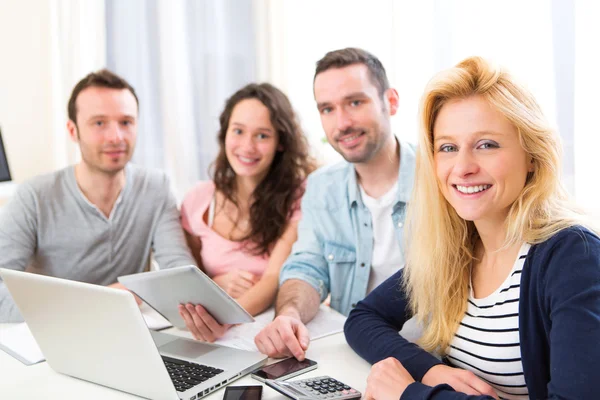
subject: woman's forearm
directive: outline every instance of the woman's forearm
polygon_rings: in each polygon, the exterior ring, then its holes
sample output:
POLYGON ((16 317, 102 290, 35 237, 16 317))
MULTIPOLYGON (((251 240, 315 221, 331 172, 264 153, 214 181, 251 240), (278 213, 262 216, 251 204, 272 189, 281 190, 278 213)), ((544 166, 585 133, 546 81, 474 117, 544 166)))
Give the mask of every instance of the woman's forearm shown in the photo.
POLYGON ((248 291, 238 298, 238 303, 249 313, 254 316, 259 314, 271 306, 274 302, 278 286, 278 276, 273 274, 269 275, 265 275, 251 288, 248 291))

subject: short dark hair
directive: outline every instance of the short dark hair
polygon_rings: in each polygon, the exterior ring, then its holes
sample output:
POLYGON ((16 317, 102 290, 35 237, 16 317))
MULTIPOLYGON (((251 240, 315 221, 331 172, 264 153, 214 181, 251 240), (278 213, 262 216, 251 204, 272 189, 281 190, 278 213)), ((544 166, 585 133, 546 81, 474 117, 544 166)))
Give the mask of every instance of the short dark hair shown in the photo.
POLYGON ((313 80, 313 84, 318 74, 333 68, 341 68, 356 64, 363 64, 368 68, 369 74, 372 82, 378 89, 380 96, 384 96, 385 91, 390 88, 385 69, 379 59, 372 54, 364 50, 357 48, 346 48, 329 52, 316 63, 316 70, 313 80))
POLYGON ((139 101, 134 89, 126 80, 107 69, 102 69, 98 71, 90 73, 76 84, 72 92, 67 106, 68 118, 76 124, 76 116, 77 112, 76 105, 76 101, 79 94, 85 89, 91 87, 98 87, 116 89, 128 89, 133 95, 139 108, 139 101))

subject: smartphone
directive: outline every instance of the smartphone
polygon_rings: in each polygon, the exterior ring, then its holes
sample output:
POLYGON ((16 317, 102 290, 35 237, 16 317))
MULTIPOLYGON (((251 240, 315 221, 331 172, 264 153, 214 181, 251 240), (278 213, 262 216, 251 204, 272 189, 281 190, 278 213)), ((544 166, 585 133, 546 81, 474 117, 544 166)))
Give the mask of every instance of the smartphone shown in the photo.
POLYGON ((251 373, 251 377, 259 381, 263 382, 267 379, 276 380, 285 380, 290 378, 315 369, 317 368, 317 364, 314 360, 306 359, 300 361, 292 357, 276 363, 274 363, 256 370, 251 373))
POLYGON ((262 386, 228 386, 227 385, 223 400, 260 400, 262 396, 262 386))

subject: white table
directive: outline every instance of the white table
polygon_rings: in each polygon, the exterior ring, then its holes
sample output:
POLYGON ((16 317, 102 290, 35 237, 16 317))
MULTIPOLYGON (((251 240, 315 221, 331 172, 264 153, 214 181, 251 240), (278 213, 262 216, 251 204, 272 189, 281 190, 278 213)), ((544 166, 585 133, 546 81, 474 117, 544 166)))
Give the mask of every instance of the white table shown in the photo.
MULTIPOLYGON (((0 350, 0 399, 81 399, 92 400, 101 399, 105 400, 118 399, 140 399, 138 397, 57 373, 45 362, 31 366, 26 366, 0 350)), ((307 355, 311 359, 317 361, 319 365, 317 369, 304 374, 294 379, 324 375, 329 375, 355 388, 363 393, 366 386, 366 379, 370 370, 370 365, 362 359, 347 345, 343 333, 337 333, 311 342, 307 355)), ((263 399, 284 399, 287 398, 263 384, 263 399)), ((262 383, 246 376, 234 382, 230 385, 258 385, 262 383)), ((223 398, 224 390, 220 389, 201 399, 217 400, 223 398)), ((10 324, 0 324, 0 329, 10 324)), ((172 330, 166 330, 167 334, 172 330)))
POLYGON ((0 182, 0 208, 11 198, 15 191, 17 186, 14 182, 10 181, 8 182, 0 182))

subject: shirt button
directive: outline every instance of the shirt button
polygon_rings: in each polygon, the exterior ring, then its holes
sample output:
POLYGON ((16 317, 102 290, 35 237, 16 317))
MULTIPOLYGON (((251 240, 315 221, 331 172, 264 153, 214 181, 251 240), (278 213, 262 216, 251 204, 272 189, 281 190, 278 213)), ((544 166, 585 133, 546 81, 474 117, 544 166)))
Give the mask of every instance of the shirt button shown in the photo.
POLYGON ((360 265, 361 267, 365 267, 365 263, 361 263, 360 265))
POLYGON ((398 226, 397 224, 398 228, 402 228, 403 227, 403 223, 402 222, 398 222, 398 226))
POLYGON ((334 259, 334 258, 333 254, 329 254, 327 258, 329 259, 327 260, 331 260, 330 261, 334 259))

